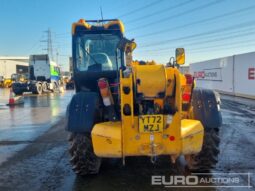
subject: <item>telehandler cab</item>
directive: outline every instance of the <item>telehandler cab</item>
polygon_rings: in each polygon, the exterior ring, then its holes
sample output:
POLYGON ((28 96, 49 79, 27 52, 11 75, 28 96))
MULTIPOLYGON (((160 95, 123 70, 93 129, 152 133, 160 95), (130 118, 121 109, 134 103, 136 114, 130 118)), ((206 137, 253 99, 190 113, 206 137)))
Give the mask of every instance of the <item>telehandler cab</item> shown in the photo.
POLYGON ((73 74, 76 92, 67 108, 67 131, 71 132, 70 141, 70 147, 71 163, 75 172, 79 175, 94 174, 98 173, 103 158, 121 158, 125 165, 125 158, 133 156, 149 156, 154 163, 155 156, 168 155, 173 163, 180 155, 184 156, 190 169, 202 171, 212 169, 217 162, 217 156, 219 152, 219 138, 218 134, 222 121, 219 104, 220 104, 219 96, 214 92, 210 90, 196 89, 193 77, 189 74, 184 75, 180 73, 177 66, 185 63, 185 55, 183 47, 176 49, 176 58, 174 62, 166 65, 161 65, 154 62, 140 62, 132 60, 132 51, 137 47, 134 41, 124 38, 124 26, 120 20, 86 20, 82 19, 72 25, 73 74))

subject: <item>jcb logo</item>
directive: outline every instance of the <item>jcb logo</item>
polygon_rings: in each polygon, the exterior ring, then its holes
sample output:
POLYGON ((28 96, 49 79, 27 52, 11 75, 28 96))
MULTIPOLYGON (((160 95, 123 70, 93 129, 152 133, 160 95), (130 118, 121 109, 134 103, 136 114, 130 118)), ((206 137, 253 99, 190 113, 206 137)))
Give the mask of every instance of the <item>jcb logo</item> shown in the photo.
POLYGON ((248 68, 248 79, 251 80, 255 80, 255 68, 248 68))

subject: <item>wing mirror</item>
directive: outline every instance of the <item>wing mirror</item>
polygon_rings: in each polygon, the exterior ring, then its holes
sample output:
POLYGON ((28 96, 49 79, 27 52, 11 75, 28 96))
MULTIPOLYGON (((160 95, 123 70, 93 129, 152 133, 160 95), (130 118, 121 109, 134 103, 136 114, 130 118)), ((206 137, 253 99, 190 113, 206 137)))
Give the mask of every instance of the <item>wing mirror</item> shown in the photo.
POLYGON ((185 64, 185 52, 184 48, 177 48, 175 52, 176 54, 176 62, 178 65, 182 65, 185 64))

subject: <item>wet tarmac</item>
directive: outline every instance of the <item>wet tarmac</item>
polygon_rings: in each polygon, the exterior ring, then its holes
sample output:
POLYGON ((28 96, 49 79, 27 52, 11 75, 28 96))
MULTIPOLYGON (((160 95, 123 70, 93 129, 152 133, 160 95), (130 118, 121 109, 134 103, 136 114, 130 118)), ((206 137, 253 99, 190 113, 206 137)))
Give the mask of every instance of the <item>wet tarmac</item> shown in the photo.
POLYGON ((56 124, 65 113, 66 107, 70 100, 73 93, 72 91, 68 91, 64 93, 48 94, 37 96, 39 95, 28 95, 30 94, 24 96, 24 104, 9 107, 7 105, 9 97, 9 89, 0 89, 0 164, 4 161, 10 156, 14 153, 24 148, 28 144, 39 136, 46 132, 49 128, 56 124))
POLYGON ((14 155, 9 156, 7 160, 0 165, 0 190, 48 190, 67 191, 72 190, 76 191, 85 190, 101 191, 124 190, 209 190, 233 190, 237 191, 241 190, 255 190, 255 151, 254 147, 255 143, 255 101, 251 100, 226 96, 222 96, 222 103, 223 125, 220 132, 221 142, 220 148, 221 150, 217 167, 213 171, 213 177, 223 176, 222 173, 232 174, 232 176, 238 176, 241 180, 240 184, 245 185, 250 184, 251 188, 245 187, 219 187, 219 184, 212 184, 207 188, 167 188, 162 185, 151 185, 151 175, 169 176, 176 175, 188 175, 189 173, 182 165, 181 161, 176 164, 171 164, 170 159, 166 157, 162 157, 158 159, 156 164, 151 164, 149 158, 128 158, 126 162, 126 166, 122 166, 120 161, 105 161, 98 175, 85 177, 77 177, 72 171, 69 161, 67 134, 64 130, 65 121, 62 117, 65 111, 64 107, 70 98, 71 93, 67 93, 60 96, 53 95, 44 97, 25 97, 25 104, 21 110, 21 115, 10 109, 0 110, 1 121, 0 136, 0 151, 2 147, 6 147, 5 151, 0 152, 0 157, 6 154, 4 153, 10 149, 6 148, 12 144, 7 141, 16 141, 16 150, 14 155), (249 173, 250 178, 250 182, 241 174, 238 175, 234 173, 249 173), (21 119, 26 117, 25 113, 31 115, 23 124, 21 119), (24 132, 15 130, 19 128, 19 122, 24 132), (2 124, 8 125, 9 130, 6 129, 2 124), (19 139, 15 136, 24 133, 19 139), (12 128, 16 134, 11 136, 12 128), (50 129, 47 123, 53 125, 50 129), (3 122, 5 117, 9 120, 3 122), (30 119, 31 116, 37 120, 30 119), (29 136, 24 136, 27 132, 29 136), (55 109, 50 108, 54 105, 55 109), (16 117, 19 118, 14 122, 16 117), (35 132, 34 136, 31 131, 35 132))

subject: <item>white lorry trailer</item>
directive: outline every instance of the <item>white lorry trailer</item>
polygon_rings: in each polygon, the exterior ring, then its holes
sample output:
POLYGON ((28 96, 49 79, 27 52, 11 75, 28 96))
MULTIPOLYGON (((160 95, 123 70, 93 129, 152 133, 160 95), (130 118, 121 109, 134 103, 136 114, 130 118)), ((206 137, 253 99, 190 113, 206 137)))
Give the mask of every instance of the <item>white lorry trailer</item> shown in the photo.
POLYGON ((58 90, 59 86, 60 74, 60 70, 56 63, 50 60, 48 55, 47 54, 45 55, 31 55, 29 58, 29 79, 27 82, 23 83, 19 82, 15 83, 12 84, 13 92, 18 95, 20 95, 24 93, 25 92, 31 92, 34 94, 40 94, 45 93, 50 91, 54 92, 58 90))

